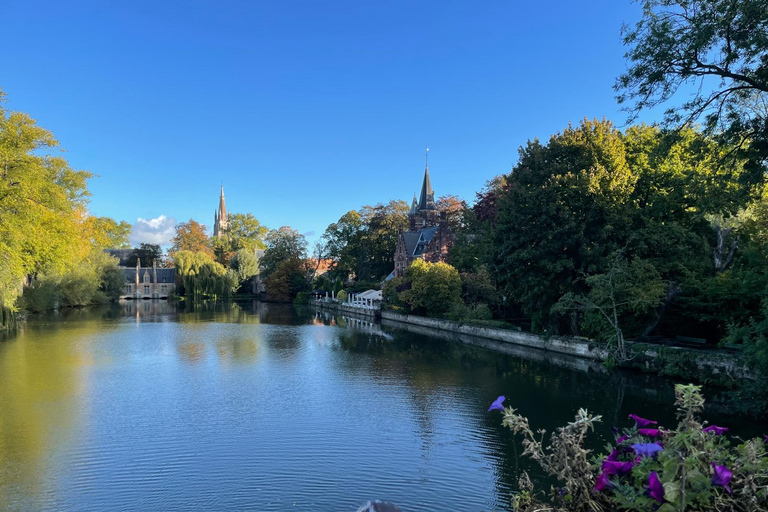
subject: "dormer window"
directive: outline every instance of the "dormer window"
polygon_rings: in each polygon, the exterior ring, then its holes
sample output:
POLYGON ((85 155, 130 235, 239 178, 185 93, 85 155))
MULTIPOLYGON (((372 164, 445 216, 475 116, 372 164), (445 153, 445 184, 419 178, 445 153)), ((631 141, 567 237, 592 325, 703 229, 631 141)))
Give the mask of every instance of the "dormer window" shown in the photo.
POLYGON ((149 283, 150 279, 148 272, 145 272, 144 276, 143 277, 143 282, 145 283, 149 283))

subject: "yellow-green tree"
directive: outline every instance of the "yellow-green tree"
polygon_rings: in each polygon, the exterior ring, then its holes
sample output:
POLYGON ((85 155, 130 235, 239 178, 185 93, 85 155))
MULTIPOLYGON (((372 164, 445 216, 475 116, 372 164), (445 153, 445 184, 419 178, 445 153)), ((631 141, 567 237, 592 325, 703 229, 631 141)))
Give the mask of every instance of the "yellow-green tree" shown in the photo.
POLYGON ((442 262, 432 263, 427 262, 422 259, 416 259, 407 269, 405 275, 405 282, 410 282, 410 288, 401 292, 400 297, 409 307, 412 312, 426 314, 430 316, 440 316, 448 312, 453 306, 462 302, 461 295, 462 284, 458 271, 450 265, 442 262))
POLYGON ((42 128, 27 114, 8 110, 4 106, 4 94, 0 90, 0 270, 0 307, 4 310, 3 318, 8 319, 16 307, 25 280, 33 280, 38 274, 48 272, 62 272, 84 257, 82 243, 82 222, 86 217, 87 179, 92 175, 88 172, 75 170, 57 153, 58 143, 50 132, 42 128))

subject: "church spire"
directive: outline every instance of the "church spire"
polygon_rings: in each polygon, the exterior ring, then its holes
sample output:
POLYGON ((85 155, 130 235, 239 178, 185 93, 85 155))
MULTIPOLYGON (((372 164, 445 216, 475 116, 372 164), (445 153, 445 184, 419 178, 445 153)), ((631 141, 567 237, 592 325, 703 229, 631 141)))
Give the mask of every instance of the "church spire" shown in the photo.
POLYGON ((414 216, 417 212, 418 206, 418 202, 416 194, 414 193, 410 211, 409 214, 414 216))
MULTIPOLYGON (((428 159, 425 165, 425 171, 418 207, 419 210, 432 210, 436 209, 434 201, 434 192, 432 188, 428 167, 428 159)), ((427 159, 428 157, 428 148, 427 150, 427 159)))
POLYGON ((220 193, 219 206, 218 215, 220 220, 227 221, 227 215, 225 203, 225 198, 223 189, 223 185, 222 183, 220 193))

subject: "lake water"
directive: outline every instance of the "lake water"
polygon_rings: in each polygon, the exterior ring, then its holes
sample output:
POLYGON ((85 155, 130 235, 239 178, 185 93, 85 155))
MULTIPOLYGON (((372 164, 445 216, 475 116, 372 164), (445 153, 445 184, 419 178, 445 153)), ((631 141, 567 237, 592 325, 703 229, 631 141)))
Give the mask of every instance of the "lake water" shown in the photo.
MULTIPOLYGON (((507 511, 521 471, 526 470, 542 484, 546 477, 524 457, 518 442, 500 424, 500 414, 485 412, 499 394, 529 417, 533 428, 551 429, 571 419, 580 406, 605 416, 596 444, 609 440, 611 425, 629 426, 629 412, 674 424, 672 383, 658 377, 608 372, 582 361, 534 353, 521 358, 514 347, 501 347, 506 353, 400 328, 270 304, 254 303, 179 311, 172 304, 143 301, 103 309, 77 310, 30 319, 19 333, 0 342, 0 506, 12 510, 152 510, 353 511, 367 499, 388 499, 407 511, 507 511)), ((745 435, 761 433, 764 426, 707 413, 709 419, 745 435)))

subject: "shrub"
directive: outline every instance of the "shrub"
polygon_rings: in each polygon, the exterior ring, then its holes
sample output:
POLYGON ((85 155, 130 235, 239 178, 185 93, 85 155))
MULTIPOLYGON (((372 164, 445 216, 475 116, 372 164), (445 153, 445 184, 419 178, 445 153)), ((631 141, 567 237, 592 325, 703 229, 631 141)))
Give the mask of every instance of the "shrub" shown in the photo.
POLYGON ((336 299, 342 302, 346 301, 348 296, 347 292, 345 290, 341 290, 337 293, 336 294, 336 299))
POLYGON ((705 403, 699 387, 692 385, 675 385, 675 391, 679 422, 676 428, 668 430, 657 426, 656 422, 630 414, 635 424, 620 431, 614 428, 615 444, 608 446, 604 456, 594 458, 584 444, 587 435, 601 419, 580 408, 574 422, 558 429, 551 435, 548 445, 544 444, 544 430, 537 435, 531 430, 528 420, 511 407, 503 408, 504 397, 500 397, 490 408, 503 411, 502 424, 523 437, 524 454, 537 461, 544 470, 559 481, 560 486, 552 489, 549 499, 551 506, 545 508, 526 473, 520 480, 521 491, 513 497, 514 509, 521 512, 529 512, 546 508, 553 511, 588 511, 593 512, 614 510, 667 512, 686 511, 765 510, 768 505, 768 459, 764 439, 752 439, 733 447, 725 433, 729 428, 712 425, 704 427, 698 417, 705 403))
POLYGON ((308 292, 298 292, 293 302, 295 304, 307 304, 309 303, 309 299, 310 293, 308 292))

